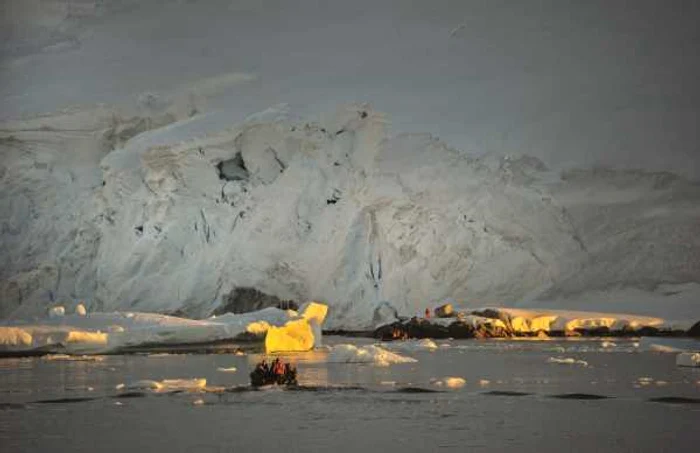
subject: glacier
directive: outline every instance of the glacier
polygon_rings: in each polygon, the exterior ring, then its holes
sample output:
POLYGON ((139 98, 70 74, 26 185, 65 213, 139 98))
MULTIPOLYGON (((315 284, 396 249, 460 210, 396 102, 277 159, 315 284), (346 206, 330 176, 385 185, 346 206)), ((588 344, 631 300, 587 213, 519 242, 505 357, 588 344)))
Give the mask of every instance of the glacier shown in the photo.
POLYGON ((675 319, 700 319, 700 184, 670 173, 602 168, 552 171, 535 157, 486 154, 477 157, 453 148, 430 134, 389 134, 390 118, 365 104, 346 104, 312 121, 294 114, 286 105, 274 106, 234 125, 222 112, 130 116, 109 105, 69 108, 52 113, 4 121, 0 126, 0 210, 3 214, 0 241, 0 318, 15 320, 43 316, 51 306, 84 307, 90 312, 130 311, 153 312, 207 318, 235 288, 249 288, 290 301, 319 300, 330 306, 324 328, 362 329, 372 325, 376 309, 391 306, 404 315, 414 315, 445 300, 458 302, 461 307, 507 306, 626 312, 675 319))

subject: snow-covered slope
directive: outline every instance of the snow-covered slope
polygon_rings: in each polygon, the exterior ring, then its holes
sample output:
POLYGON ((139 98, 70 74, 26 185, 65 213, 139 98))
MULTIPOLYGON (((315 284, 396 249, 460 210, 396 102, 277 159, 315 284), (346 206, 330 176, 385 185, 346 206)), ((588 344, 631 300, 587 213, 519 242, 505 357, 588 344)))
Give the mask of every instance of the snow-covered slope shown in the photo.
POLYGON ((285 300, 323 300, 331 306, 325 328, 369 326, 376 304, 387 299, 403 314, 413 314, 448 297, 468 306, 507 304, 635 312, 676 318, 700 316, 700 186, 669 174, 603 170, 584 170, 558 175, 533 158, 471 157, 426 134, 387 135, 387 118, 364 105, 348 105, 314 123, 291 119, 284 108, 272 108, 234 126, 215 113, 179 120, 173 115, 124 119, 107 107, 61 112, 55 115, 1 125, 0 204, 3 214, 0 242, 0 310, 3 317, 26 317, 41 313, 54 302, 84 299, 89 309, 179 312, 206 317, 234 287, 252 287, 285 300))

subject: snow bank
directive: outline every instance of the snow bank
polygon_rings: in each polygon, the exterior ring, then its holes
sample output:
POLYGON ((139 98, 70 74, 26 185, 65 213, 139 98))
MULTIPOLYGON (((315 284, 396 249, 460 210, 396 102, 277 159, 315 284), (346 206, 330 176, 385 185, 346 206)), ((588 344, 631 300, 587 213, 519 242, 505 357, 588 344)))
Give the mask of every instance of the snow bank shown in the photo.
POLYGON ((327 359, 331 363, 366 363, 381 366, 388 366, 392 364, 411 363, 417 362, 417 360, 409 357, 402 356, 375 345, 371 345, 359 347, 349 344, 342 344, 332 347, 327 359))
POLYGON ((33 341, 32 335, 24 329, 13 327, 4 327, 0 326, 0 346, 11 350, 29 347, 32 345, 33 341))
POLYGON ((677 355, 676 360, 676 365, 686 367, 700 367, 700 353, 682 353, 677 355))
POLYGON ((674 328, 674 324, 658 317, 643 316, 632 314, 593 312, 549 309, 549 310, 505 308, 491 308, 477 309, 476 313, 491 312, 495 314, 503 324, 508 325, 508 329, 516 333, 529 334, 540 332, 548 333, 553 332, 598 331, 604 329, 611 332, 636 331, 646 327, 650 327, 662 330, 674 328))
MULTIPOLYGON (((532 310, 491 307, 473 310, 461 308, 453 316, 444 318, 432 318, 414 317, 378 327, 374 332, 374 336, 381 339, 414 338, 529 338, 548 339, 552 336, 638 336, 677 335, 687 333, 689 322, 668 322, 661 318, 628 314, 559 310, 532 310)), ((613 347, 614 343, 603 343, 602 347, 613 347)))

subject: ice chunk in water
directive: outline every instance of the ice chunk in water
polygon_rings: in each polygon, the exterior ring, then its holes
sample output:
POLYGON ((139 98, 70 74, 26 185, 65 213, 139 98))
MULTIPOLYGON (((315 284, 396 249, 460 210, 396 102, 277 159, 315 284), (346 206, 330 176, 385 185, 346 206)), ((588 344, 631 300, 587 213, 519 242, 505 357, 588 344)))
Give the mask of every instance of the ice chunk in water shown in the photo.
POLYGON ((206 386, 207 380, 202 378, 196 378, 194 379, 166 379, 161 381, 149 380, 141 380, 126 384, 119 384, 116 388, 119 390, 127 389, 132 390, 150 390, 159 392, 162 391, 194 391, 204 389, 206 386))
POLYGON ((387 366, 391 364, 406 363, 413 363, 418 361, 412 358, 403 356, 374 345, 359 347, 349 344, 341 344, 333 347, 328 357, 328 362, 339 363, 368 363, 380 366, 387 366))
POLYGON ((551 357, 547 359, 548 364, 549 363, 564 364, 579 365, 584 367, 589 366, 587 362, 583 360, 578 360, 573 358, 555 357, 551 357))
POLYGON ((388 348, 396 350, 404 351, 408 352, 413 351, 434 351, 438 349, 437 344, 433 340, 429 339, 424 339, 420 340, 412 340, 398 341, 387 343, 388 348))
POLYGON ((700 353, 680 353, 676 358, 676 365, 686 367, 700 367, 700 353))
POLYGON ((65 315, 65 308, 62 306, 56 306, 49 309, 48 314, 49 318, 53 318, 62 317, 65 315))

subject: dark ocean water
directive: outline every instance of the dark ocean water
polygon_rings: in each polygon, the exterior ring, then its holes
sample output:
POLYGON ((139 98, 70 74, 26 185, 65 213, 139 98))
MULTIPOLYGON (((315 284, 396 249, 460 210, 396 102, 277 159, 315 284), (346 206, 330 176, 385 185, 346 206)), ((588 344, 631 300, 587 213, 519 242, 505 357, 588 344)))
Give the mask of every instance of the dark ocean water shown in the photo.
MULTIPOLYGON (((0 359, 0 450, 8 452, 155 451, 235 452, 242 451, 403 451, 501 451, 507 449, 532 452, 565 451, 696 451, 700 442, 700 370, 675 367, 675 354, 638 351, 633 340, 614 341, 614 345, 597 340, 573 341, 439 341, 437 351, 402 352, 419 362, 381 367, 365 364, 327 363, 325 352, 285 355, 298 365, 301 390, 274 388, 257 391, 247 390, 248 372, 259 356, 226 354, 106 356, 99 361, 65 361, 40 359, 0 359), (236 390, 216 393, 164 393, 136 392, 125 396, 115 386, 143 379, 159 380, 172 378, 206 378, 209 386, 236 390), (435 384, 449 375, 466 379, 464 387, 451 389, 435 384), (552 363, 549 358, 578 360, 575 364, 552 363), (218 371, 235 366, 237 373, 218 371)), ((370 342, 363 339, 326 337, 326 344, 370 342)))

